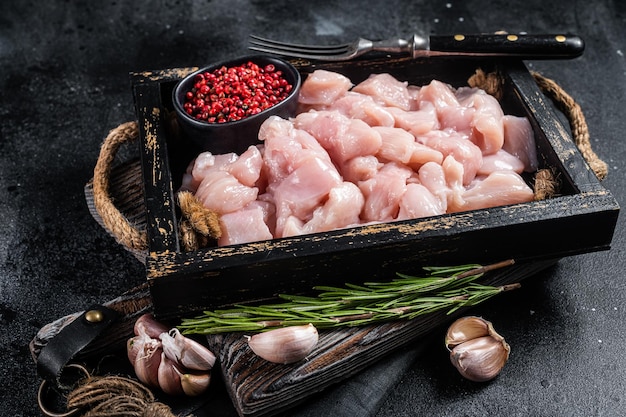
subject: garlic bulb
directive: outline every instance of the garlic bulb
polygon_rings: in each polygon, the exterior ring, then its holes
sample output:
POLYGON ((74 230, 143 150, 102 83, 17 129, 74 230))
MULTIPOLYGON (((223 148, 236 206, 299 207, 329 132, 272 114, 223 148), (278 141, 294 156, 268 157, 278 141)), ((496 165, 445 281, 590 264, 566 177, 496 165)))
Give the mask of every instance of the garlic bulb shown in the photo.
POLYGON ((174 395, 184 394, 191 396, 199 395, 208 388, 210 380, 210 371, 214 364, 216 359, 215 355, 203 345, 182 335, 177 329, 170 329, 158 322, 149 314, 145 314, 136 321, 134 328, 135 336, 129 339, 127 343, 127 355, 134 368, 137 378, 143 383, 154 388, 159 388, 167 394, 174 395))
POLYGON ((256 334, 248 339, 248 344, 254 353, 264 359, 271 362, 285 364, 296 362, 305 358, 309 355, 317 343, 319 336, 316 328, 312 324, 300 326, 291 326, 277 329, 262 333, 256 334))
POLYGON ((465 378, 478 382, 488 381, 496 377, 507 362, 510 352, 510 347, 501 335, 497 333, 493 327, 492 323, 479 317, 470 316, 456 320, 449 328, 445 340, 446 347, 450 352, 450 361, 465 378))

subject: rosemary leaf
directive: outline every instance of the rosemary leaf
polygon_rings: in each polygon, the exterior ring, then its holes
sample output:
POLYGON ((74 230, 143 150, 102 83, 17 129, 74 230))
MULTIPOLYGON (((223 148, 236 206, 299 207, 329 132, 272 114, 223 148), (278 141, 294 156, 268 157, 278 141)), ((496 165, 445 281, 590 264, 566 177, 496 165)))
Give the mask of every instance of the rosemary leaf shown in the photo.
POLYGON ((485 266, 474 264, 446 267, 428 267, 423 269, 430 274, 424 278, 398 273, 394 280, 387 282, 367 282, 361 285, 345 284, 345 288, 329 286, 318 286, 313 288, 320 293, 316 297, 282 294, 278 296, 286 302, 259 306, 237 305, 229 309, 206 311, 199 317, 183 320, 179 327, 184 333, 213 334, 228 332, 259 332, 281 327, 306 324, 310 323, 321 329, 345 326, 356 326, 373 324, 393 320, 408 319, 444 310, 450 314, 461 308, 476 305, 503 291, 518 288, 519 284, 497 287, 484 285, 474 282, 490 271, 511 265, 513 261, 509 260, 485 266))

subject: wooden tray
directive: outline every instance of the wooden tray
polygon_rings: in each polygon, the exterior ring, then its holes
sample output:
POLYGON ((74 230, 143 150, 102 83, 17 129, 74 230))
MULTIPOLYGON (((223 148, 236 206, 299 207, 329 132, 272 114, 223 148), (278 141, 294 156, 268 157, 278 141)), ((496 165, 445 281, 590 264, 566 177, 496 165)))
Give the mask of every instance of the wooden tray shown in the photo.
POLYGON ((540 168, 552 168, 561 182, 560 195, 547 200, 413 220, 373 225, 310 235, 186 252, 181 250, 178 226, 180 219, 174 196, 188 162, 199 153, 184 137, 178 134, 172 117, 171 92, 177 81, 193 69, 181 69, 133 74, 132 83, 141 136, 141 157, 147 215, 147 231, 150 245, 146 261, 147 275, 156 315, 163 319, 188 317, 203 309, 210 309, 229 304, 271 299, 280 293, 297 294, 309 292, 314 285, 342 285, 346 282, 391 278, 396 272, 412 273, 427 265, 449 265, 475 262, 485 264, 513 258, 518 262, 540 261, 609 248, 619 211, 616 200, 600 183, 579 152, 568 131, 561 123, 523 63, 516 61, 486 61, 467 58, 428 58, 430 59, 367 60, 344 63, 315 64, 299 61, 293 61, 304 76, 316 69, 327 69, 343 73, 356 83, 373 73, 388 72, 415 85, 421 85, 436 79, 458 86, 467 85, 467 80, 479 67, 487 72, 498 71, 504 82, 501 104, 506 113, 528 117, 535 131, 540 168))

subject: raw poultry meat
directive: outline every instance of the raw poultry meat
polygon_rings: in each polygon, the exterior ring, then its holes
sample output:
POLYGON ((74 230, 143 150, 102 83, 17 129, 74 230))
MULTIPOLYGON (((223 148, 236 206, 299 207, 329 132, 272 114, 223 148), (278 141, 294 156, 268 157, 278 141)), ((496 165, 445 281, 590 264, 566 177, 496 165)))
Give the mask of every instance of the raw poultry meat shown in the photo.
POLYGON ((496 99, 478 88, 462 87, 456 89, 436 79, 424 86, 411 85, 388 74, 375 74, 355 85, 345 75, 317 69, 304 80, 299 96, 299 113, 293 118, 268 117, 259 130, 260 145, 252 146, 242 154, 213 155, 207 151, 197 156, 184 175, 182 189, 193 191, 205 206, 219 213, 223 233, 217 245, 228 245, 321 232, 373 223, 406 220, 531 201, 534 193, 521 176, 522 172, 534 172, 538 166, 533 130, 527 118, 505 114, 496 99))

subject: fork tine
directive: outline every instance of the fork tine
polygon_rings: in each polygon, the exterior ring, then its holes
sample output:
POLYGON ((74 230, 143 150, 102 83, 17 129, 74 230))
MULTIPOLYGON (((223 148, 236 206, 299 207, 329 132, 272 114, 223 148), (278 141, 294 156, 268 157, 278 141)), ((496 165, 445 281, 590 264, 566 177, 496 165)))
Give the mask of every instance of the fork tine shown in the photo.
POLYGON ((299 52, 285 51, 280 51, 275 49, 256 47, 252 46, 248 48, 254 51, 278 55, 300 58, 305 59, 327 61, 339 61, 348 59, 354 56, 348 53, 334 54, 316 54, 299 52))
POLYGON ((327 46, 323 45, 309 45, 283 42, 271 40, 254 35, 250 35, 250 43, 255 46, 249 49, 262 50, 258 48, 265 48, 264 52, 268 52, 276 51, 315 54, 339 54, 347 52, 351 46, 350 44, 330 45, 327 46))

